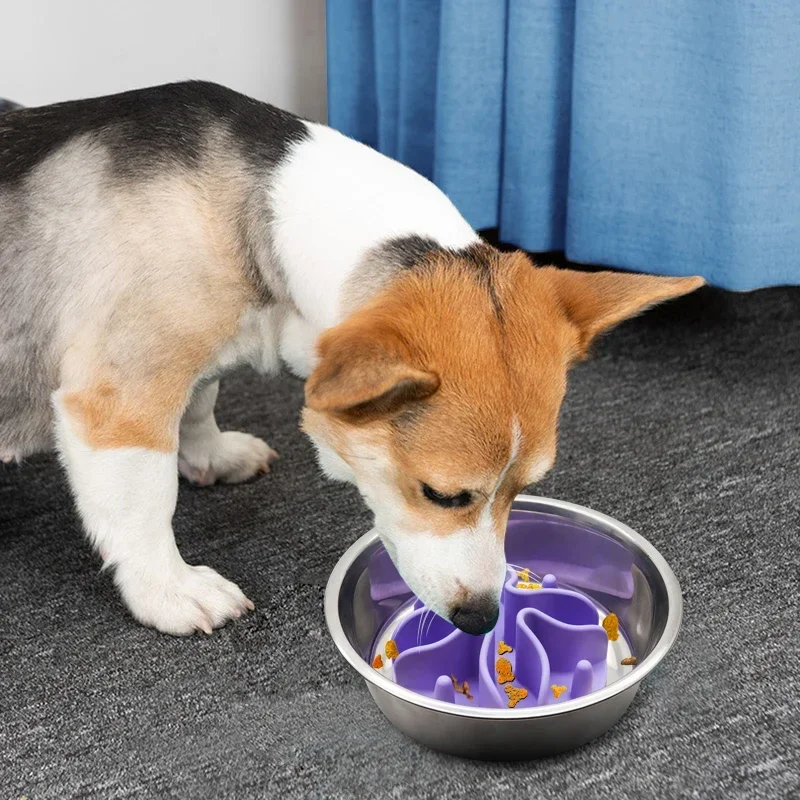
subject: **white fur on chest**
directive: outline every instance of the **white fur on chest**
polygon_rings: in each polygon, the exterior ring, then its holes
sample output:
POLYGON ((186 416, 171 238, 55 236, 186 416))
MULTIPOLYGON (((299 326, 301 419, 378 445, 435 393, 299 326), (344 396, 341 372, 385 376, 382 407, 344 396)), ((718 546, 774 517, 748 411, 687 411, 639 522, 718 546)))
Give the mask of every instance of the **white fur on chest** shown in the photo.
POLYGON ((430 238, 444 247, 459 249, 478 241, 478 236, 445 195, 433 184, 408 168, 325 126, 310 123, 311 138, 297 145, 285 164, 277 172, 271 185, 271 205, 274 215, 272 237, 293 300, 302 317, 314 328, 321 330, 341 322, 342 288, 348 277, 369 251, 396 237, 415 235, 430 238))
POLYGON ((205 377, 217 377, 238 366, 245 364, 252 367, 258 372, 265 374, 277 372, 280 364, 279 353, 280 330, 285 314, 284 310, 276 306, 262 307, 251 306, 246 309, 241 318, 237 332, 220 350, 213 365, 205 377))
POLYGON ((242 316, 236 335, 226 343, 218 353, 213 365, 203 376, 204 380, 214 379, 239 366, 248 365, 264 375, 279 371, 281 359, 298 377, 307 378, 316 364, 316 340, 321 330, 285 307, 273 306, 262 308, 253 306, 248 308, 242 316))

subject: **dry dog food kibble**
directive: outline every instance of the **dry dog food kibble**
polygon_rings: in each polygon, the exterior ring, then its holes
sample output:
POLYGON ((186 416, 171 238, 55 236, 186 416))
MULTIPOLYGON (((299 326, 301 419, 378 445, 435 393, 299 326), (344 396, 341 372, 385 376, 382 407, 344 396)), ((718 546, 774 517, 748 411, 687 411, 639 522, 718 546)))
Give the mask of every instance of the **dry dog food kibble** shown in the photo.
POLYGON ((542 583, 526 582, 518 582, 517 588, 522 589, 533 590, 542 589, 542 583))
POLYGON ((602 626, 605 630, 610 641, 616 641, 619 636, 619 620, 615 613, 611 613, 603 619, 602 626))
POLYGON ((504 642, 500 640, 498 647, 498 655, 502 655, 513 651, 513 648, 504 642))
POLYGON ((508 708, 514 708, 518 702, 524 699, 528 696, 528 692, 525 688, 510 686, 506 686, 505 691, 509 699, 508 704, 508 708))
POLYGON ((396 659, 399 655, 399 651, 396 642, 393 640, 387 640, 385 647, 385 654, 388 659, 396 659))
POLYGON ((469 684, 466 680, 461 683, 458 682, 456 676, 451 673, 451 678, 452 684, 454 689, 457 693, 464 694, 467 700, 471 701, 474 699, 469 690, 470 689, 469 684))
POLYGON ((553 684, 551 688, 554 698, 557 699, 566 691, 567 687, 564 685, 557 685, 553 684))
POLYGON ((372 663, 373 668, 377 669, 381 669, 383 666, 383 660, 381 655, 377 654, 374 659, 372 663))
POLYGON ((637 659, 635 656, 632 656, 621 659, 621 665, 631 666, 637 664, 637 659))
POLYGON ((496 663, 496 671, 498 675, 498 683, 501 684, 508 683, 514 680, 514 675, 512 670, 512 666, 509 660, 505 658, 499 658, 496 663))

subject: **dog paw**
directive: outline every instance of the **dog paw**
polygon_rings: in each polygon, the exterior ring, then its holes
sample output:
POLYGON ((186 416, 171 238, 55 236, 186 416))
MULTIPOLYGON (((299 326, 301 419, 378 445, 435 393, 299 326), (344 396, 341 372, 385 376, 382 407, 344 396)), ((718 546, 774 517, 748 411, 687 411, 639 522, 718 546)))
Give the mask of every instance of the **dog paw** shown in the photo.
POLYGON ((192 566, 182 563, 177 568, 167 573, 151 575, 124 564, 117 565, 115 581, 132 615, 142 624, 168 634, 180 636, 190 635, 199 630, 208 634, 249 610, 253 610, 254 606, 237 585, 219 575, 215 570, 205 566, 192 566))
POLYGON ((265 473, 269 471, 271 463, 278 458, 278 454, 267 445, 263 440, 245 433, 235 432, 222 432, 203 448, 194 447, 179 454, 179 471, 188 480, 199 485, 210 485, 216 482, 237 483, 245 481, 260 473, 265 473))

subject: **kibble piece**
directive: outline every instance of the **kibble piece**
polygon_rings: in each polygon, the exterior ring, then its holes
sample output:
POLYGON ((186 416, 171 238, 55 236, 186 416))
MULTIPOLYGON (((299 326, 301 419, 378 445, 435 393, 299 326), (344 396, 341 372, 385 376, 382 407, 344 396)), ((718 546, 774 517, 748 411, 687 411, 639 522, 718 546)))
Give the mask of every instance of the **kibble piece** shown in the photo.
POLYGON ((526 582, 518 582, 517 588, 521 589, 532 590, 537 590, 542 588, 542 583, 526 582))
POLYGON ((377 669, 381 669, 383 666, 383 660, 381 654, 377 654, 374 659, 372 663, 373 668, 377 669))
POLYGON ((632 656, 621 659, 621 665, 631 666, 637 664, 637 659, 635 656, 632 656))
POLYGON ((498 675, 498 683, 501 684, 508 683, 514 680, 514 676, 511 663, 508 659, 500 657, 496 663, 496 671, 498 675))
POLYGON ((513 652, 513 648, 509 645, 502 641, 500 641, 498 647, 498 655, 502 655, 506 653, 513 652))
POLYGON ((619 620, 615 613, 611 613, 605 617, 602 622, 602 626, 605 630, 610 641, 616 641, 619 636, 619 620))
POLYGON ((552 685, 551 688, 554 698, 557 699, 568 689, 565 685, 552 685))
POLYGON ((399 655, 399 651, 397 645, 395 641, 390 639, 386 642, 385 649, 385 654, 388 659, 396 659, 399 655))
POLYGON ((527 697, 528 693, 527 689, 521 687, 505 686, 505 691, 509 699, 508 706, 510 708, 514 708, 517 704, 519 702, 527 697))
POLYGON ((473 697, 470 693, 470 689, 469 684, 466 680, 460 684, 454 674, 451 674, 451 679, 454 690, 458 693, 464 694, 468 701, 473 701, 473 697))
POLYGON ((517 575, 519 580, 527 583, 530 579, 530 569, 526 568, 520 571, 517 571, 517 575))

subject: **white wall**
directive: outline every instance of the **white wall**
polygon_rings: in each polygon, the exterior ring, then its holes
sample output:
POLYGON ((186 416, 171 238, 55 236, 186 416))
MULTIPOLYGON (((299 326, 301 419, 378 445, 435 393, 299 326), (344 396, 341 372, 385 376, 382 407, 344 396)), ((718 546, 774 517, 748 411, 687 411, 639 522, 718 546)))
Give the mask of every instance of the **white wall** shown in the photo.
POLYGON ((189 78, 212 80, 313 119, 326 120, 324 0, 0 0, 0 97, 29 106, 103 94, 189 78))

